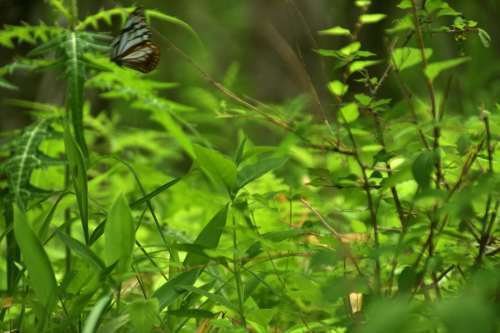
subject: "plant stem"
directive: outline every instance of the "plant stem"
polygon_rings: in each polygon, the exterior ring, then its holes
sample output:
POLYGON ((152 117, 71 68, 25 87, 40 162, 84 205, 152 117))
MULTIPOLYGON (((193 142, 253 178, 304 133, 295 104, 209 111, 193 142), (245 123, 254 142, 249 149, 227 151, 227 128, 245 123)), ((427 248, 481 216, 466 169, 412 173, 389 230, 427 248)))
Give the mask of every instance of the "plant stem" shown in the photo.
POLYGON ((244 313, 244 303, 242 290, 241 273, 240 271, 241 261, 239 257, 238 249, 237 236, 237 232, 236 228, 237 228, 236 218, 233 213, 232 219, 233 225, 233 267, 235 278, 236 287, 238 299, 239 312, 243 327, 246 328, 246 319, 244 313))

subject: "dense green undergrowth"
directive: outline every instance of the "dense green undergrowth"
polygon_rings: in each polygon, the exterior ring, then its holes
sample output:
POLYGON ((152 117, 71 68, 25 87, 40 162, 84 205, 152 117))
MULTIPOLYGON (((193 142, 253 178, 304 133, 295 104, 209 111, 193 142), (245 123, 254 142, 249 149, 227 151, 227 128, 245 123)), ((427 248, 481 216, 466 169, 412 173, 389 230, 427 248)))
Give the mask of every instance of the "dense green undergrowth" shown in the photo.
MULTIPOLYGON (((184 84, 167 82, 120 67, 108 60, 111 20, 125 19, 132 8, 114 8, 78 19, 76 1, 51 0, 50 4, 67 25, 11 25, 0 30, 0 45, 11 49, 25 43, 33 47, 28 55, 0 68, 0 88, 20 90, 7 80, 20 71, 57 73, 58 83, 65 82, 65 104, 59 105, 20 100, 8 101, 33 115, 33 124, 17 132, 7 134, 0 151, 0 177, 2 266, 0 272, 2 330, 12 332, 405 332, 496 332, 499 328, 498 215, 500 182, 496 149, 500 124, 499 101, 466 102, 467 112, 457 112, 455 81, 468 79, 461 71, 473 57, 463 45, 477 39, 487 48, 492 41, 481 25, 455 10, 445 0, 423 1, 423 7, 412 0, 398 3, 398 18, 371 11, 371 1, 353 1, 359 15, 353 27, 326 27, 313 37, 341 40, 342 48, 314 50, 327 69, 329 99, 321 98, 304 71, 308 92, 278 106, 247 98, 246 92, 232 89, 237 72, 230 73, 220 82, 196 64, 190 55, 170 44, 180 63, 187 61, 208 83, 203 87, 191 87, 182 101, 169 99, 168 91, 184 84), (357 37, 364 30, 384 20, 391 21, 386 55, 367 51, 357 37), (130 109, 139 111, 145 126, 131 129, 123 120, 130 109), (440 54, 437 45, 444 39, 456 46, 454 54, 440 54), (394 96, 383 96, 380 88, 389 82, 400 89, 394 96), (257 136, 256 126, 273 132, 273 143, 257 136), (109 109, 96 109, 96 105, 108 105, 109 109)), ((179 26, 201 49, 199 35, 185 22, 155 10, 146 9, 153 28, 160 21, 179 26)), ((290 56, 294 65, 302 63, 292 50, 290 56)))

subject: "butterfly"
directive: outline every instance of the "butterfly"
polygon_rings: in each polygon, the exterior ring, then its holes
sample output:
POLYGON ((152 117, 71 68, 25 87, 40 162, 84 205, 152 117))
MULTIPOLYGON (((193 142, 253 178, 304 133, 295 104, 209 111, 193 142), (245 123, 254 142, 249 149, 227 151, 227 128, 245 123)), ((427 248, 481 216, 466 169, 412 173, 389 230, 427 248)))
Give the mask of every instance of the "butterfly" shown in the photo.
POLYGON ((160 48, 151 40, 152 32, 147 24, 143 8, 139 7, 132 12, 129 16, 124 27, 113 41, 111 45, 111 60, 121 66, 128 67, 146 73, 152 71, 158 64, 160 57, 160 48))

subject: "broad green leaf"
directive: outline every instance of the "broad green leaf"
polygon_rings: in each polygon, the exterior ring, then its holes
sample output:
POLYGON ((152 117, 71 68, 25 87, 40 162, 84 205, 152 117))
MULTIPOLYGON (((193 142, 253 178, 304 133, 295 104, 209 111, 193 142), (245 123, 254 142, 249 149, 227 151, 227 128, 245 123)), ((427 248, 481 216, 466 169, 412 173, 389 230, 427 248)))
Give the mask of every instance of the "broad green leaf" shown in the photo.
POLYGON ((39 324, 40 331, 42 331, 56 303, 58 288, 53 269, 46 253, 42 245, 29 225, 23 212, 17 207, 15 207, 14 229, 14 234, 20 249, 26 267, 28 272, 30 285, 41 303, 44 312, 39 324))
POLYGON ((428 188, 430 184, 434 167, 435 159, 435 154, 431 151, 425 151, 418 155, 418 156, 415 160, 412 166, 412 173, 415 180, 421 188, 428 188))
POLYGON ((318 34, 323 35, 346 36, 350 36, 351 34, 350 30, 339 26, 336 26, 331 28, 319 31, 318 34))
POLYGON ((160 324, 158 315, 159 311, 159 304, 157 299, 153 298, 154 299, 141 300, 135 301, 129 304, 127 308, 127 312, 129 313, 130 319, 137 333, 151 333, 154 327, 160 324))
POLYGON ((132 258, 132 254, 135 241, 135 224, 128 204, 123 194, 120 194, 116 199, 109 210, 106 224, 104 232, 105 242, 104 252, 105 254, 105 261, 108 266, 118 261, 118 263, 115 269, 116 272, 121 273, 127 272, 132 258))
POLYGON ((75 141, 70 130, 66 125, 64 133, 64 137, 66 153, 66 157, 68 161, 69 169, 69 175, 73 185, 77 199, 83 231, 86 243, 88 243, 89 238, 88 219, 88 194, 87 171, 84 155, 75 141))
POLYGON ((425 71, 426 76, 432 81, 442 72, 460 65, 470 60, 470 58, 468 57, 462 57, 464 58, 459 58, 448 60, 433 63, 429 64, 426 70, 425 71))
POLYGON ((213 181, 222 183, 226 188, 229 193, 231 193, 235 187, 237 174, 237 169, 236 165, 232 160, 218 152, 195 144, 194 150, 198 164, 208 177, 213 181))
POLYGON ((238 171, 237 180, 237 190, 242 188, 249 183, 257 179, 267 173, 273 170, 277 169, 281 167, 287 162, 288 158, 286 157, 269 157, 265 158, 258 158, 256 163, 251 164, 245 166, 238 171))
MULTIPOLYGON (((413 66, 418 64, 422 62, 422 58, 420 49, 416 48, 408 47, 404 47, 402 48, 398 48, 394 50, 392 55, 393 57, 394 64, 399 71, 403 71, 405 69, 413 66)), ((429 59, 433 53, 433 49, 428 48, 424 51, 426 59, 429 59)))
POLYGON ((341 108, 340 111, 340 119, 342 122, 351 123, 358 119, 359 115, 358 106, 356 103, 349 103, 341 108))
POLYGON ((386 18, 387 15, 386 14, 374 13, 372 14, 365 14, 361 15, 360 20, 361 23, 366 24, 371 24, 379 22, 386 18))
POLYGON ((328 84, 328 88, 331 93, 336 96, 342 96, 346 94, 349 89, 349 86, 341 82, 342 81, 334 80, 336 81, 332 81, 328 84))

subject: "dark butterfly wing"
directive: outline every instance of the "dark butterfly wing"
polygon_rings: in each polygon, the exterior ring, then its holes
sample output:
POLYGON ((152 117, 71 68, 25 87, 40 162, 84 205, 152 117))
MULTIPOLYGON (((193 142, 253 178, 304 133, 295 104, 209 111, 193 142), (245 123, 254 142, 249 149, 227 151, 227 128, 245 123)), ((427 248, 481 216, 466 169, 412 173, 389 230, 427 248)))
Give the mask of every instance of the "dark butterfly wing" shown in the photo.
POLYGON ((149 41, 147 41, 135 46, 131 48, 117 60, 117 64, 124 66, 146 73, 150 72, 158 65, 160 56, 160 51, 157 45, 149 41))
POLYGON ((158 46, 151 42, 152 33, 147 25, 143 8, 139 7, 135 11, 131 13, 124 27, 112 43, 111 60, 120 65, 126 66, 140 71, 145 73, 154 69, 158 65, 160 52, 158 46))

